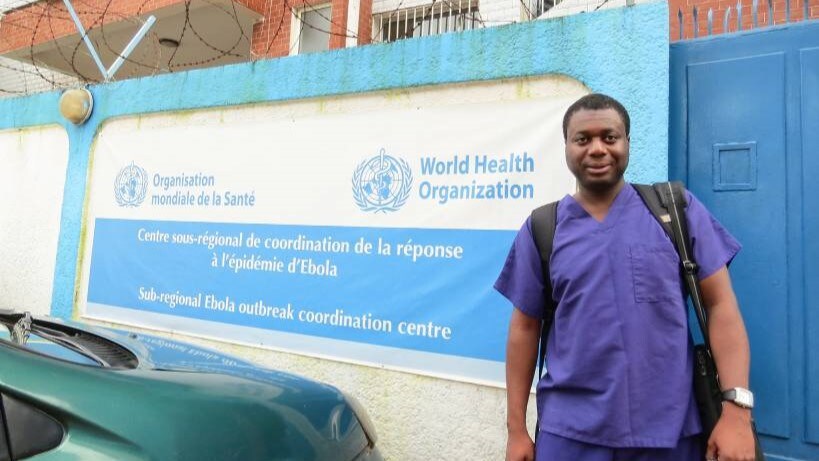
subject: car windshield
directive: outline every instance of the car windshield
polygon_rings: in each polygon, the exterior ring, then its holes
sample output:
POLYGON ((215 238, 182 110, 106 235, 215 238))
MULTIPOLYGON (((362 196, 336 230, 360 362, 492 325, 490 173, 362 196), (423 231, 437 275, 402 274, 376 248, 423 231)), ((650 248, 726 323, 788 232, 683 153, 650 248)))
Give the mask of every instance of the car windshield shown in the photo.
POLYGON ((133 353, 117 343, 83 330, 59 323, 32 319, 30 315, 4 311, 0 311, 0 341, 6 341, 29 350, 55 358, 85 365, 124 368, 133 368, 137 366, 137 359, 133 353))

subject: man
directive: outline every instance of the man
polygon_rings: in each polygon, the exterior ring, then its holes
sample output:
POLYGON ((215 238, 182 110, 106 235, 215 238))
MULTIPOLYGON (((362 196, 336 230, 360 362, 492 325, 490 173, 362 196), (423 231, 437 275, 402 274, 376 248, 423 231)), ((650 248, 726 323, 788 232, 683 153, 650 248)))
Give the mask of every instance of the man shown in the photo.
MULTIPOLYGON (((689 461, 702 459, 701 429, 692 390, 692 348, 688 333, 684 286, 675 247, 632 187, 622 179, 628 164, 630 119, 622 104, 605 95, 591 94, 576 101, 566 112, 563 123, 566 163, 577 180, 577 192, 560 200, 549 274, 543 274, 528 219, 516 238, 495 288, 514 304, 507 345, 507 461, 627 461, 689 461), (557 309, 546 349, 547 371, 537 385, 538 425, 535 445, 525 426, 526 410, 536 362, 540 325, 544 314, 543 279, 550 276, 557 309)), ((749 358, 748 340, 726 268, 741 247, 689 192, 686 216, 709 320, 711 344, 723 388, 748 388, 749 358)), ((705 458, 729 461, 755 459, 750 410, 725 401, 721 418, 707 443, 705 458)))

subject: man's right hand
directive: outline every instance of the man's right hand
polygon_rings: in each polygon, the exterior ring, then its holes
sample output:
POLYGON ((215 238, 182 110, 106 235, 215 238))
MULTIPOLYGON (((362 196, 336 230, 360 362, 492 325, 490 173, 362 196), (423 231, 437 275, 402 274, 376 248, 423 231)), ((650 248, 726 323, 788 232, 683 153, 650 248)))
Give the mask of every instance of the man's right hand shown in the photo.
POLYGON ((506 372, 507 396, 507 429, 508 433, 506 461, 534 461, 534 444, 526 428, 526 420, 527 408, 534 375, 538 349, 538 342, 540 334, 541 320, 527 315, 515 307, 511 318, 507 343, 506 372))
POLYGON ((508 433, 506 461, 534 461, 534 444, 527 431, 516 431, 508 433))

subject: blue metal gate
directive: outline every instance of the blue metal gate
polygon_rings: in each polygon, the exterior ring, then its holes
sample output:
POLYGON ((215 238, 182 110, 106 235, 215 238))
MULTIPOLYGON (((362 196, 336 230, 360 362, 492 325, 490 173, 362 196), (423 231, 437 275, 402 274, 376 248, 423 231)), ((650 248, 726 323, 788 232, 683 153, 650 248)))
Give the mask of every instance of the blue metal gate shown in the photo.
POLYGON ((814 180, 819 176, 819 22, 811 21, 789 25, 673 43, 671 49, 670 177, 683 180, 745 246, 730 270, 751 340, 752 356, 751 385, 758 399, 754 413, 769 460, 819 460, 819 193, 814 180))

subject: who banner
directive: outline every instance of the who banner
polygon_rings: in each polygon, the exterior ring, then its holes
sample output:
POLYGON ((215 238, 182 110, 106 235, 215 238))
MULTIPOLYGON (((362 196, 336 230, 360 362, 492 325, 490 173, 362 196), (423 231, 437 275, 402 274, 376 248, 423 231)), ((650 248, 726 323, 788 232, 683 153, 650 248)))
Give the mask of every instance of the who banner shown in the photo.
POLYGON ((103 128, 94 147, 82 286, 83 316, 318 356, 476 382, 501 383, 510 304, 492 289, 515 234, 533 207, 571 191, 574 183, 564 164, 561 120, 566 107, 580 94, 547 94, 504 98, 505 92, 515 95, 514 85, 506 83, 439 92, 432 90, 397 98, 374 96, 334 100, 333 104, 306 102, 114 121, 103 128))

